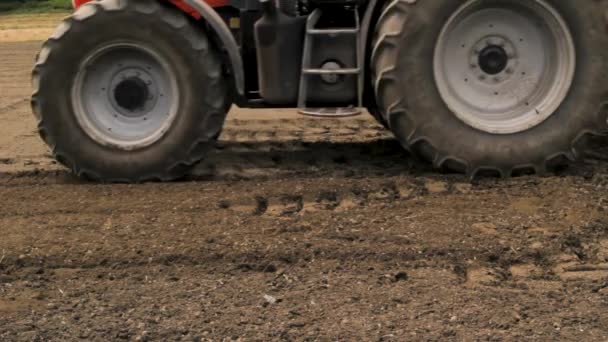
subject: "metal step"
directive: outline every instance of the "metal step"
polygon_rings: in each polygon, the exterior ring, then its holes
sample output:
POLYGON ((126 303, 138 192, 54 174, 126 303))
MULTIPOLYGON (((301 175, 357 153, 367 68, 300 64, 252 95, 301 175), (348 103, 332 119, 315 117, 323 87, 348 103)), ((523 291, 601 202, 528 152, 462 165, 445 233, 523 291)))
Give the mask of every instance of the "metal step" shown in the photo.
POLYGON ((343 68, 339 69, 303 69, 303 73, 310 75, 355 75, 359 74, 360 69, 358 68, 343 68))
POLYGON ((362 109, 354 107, 350 107, 324 108, 309 108, 299 109, 299 113, 308 116, 324 118, 339 118, 356 116, 362 114, 362 109))
POLYGON ((358 34, 359 30, 357 29, 310 29, 306 31, 306 32, 311 35, 329 35, 348 34, 358 34))
POLYGON ((363 90, 363 71, 362 67, 363 63, 362 46, 360 35, 361 29, 358 8, 354 8, 352 12, 354 16, 354 27, 321 28, 316 28, 322 15, 322 10, 318 7, 308 16, 304 45, 298 97, 298 105, 299 113, 310 116, 329 118, 346 117, 360 114, 363 102, 362 98, 363 90), (357 103, 349 107, 339 108, 309 108, 307 105, 308 96, 307 92, 308 88, 308 79, 313 75, 357 75, 357 103), (336 35, 339 34, 352 34, 356 35, 356 42, 353 47, 356 54, 356 66, 350 65, 342 68, 320 69, 315 66, 311 65, 311 41, 315 35, 336 35))

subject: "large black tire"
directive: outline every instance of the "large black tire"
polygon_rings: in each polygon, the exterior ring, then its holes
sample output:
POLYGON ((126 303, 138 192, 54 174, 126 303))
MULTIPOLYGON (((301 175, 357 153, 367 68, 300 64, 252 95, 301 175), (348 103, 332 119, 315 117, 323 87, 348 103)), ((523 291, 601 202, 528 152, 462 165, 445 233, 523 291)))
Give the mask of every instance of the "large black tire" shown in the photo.
POLYGON ((50 147, 55 158, 79 176, 90 179, 108 182, 139 182, 153 180, 167 181, 182 177, 203 157, 221 131, 230 102, 229 83, 224 75, 220 55, 200 27, 180 11, 159 1, 137 0, 103 0, 89 3, 81 7, 71 16, 65 19, 52 37, 44 43, 33 72, 34 93, 32 97, 32 107, 37 118, 40 135, 50 147), (160 139, 147 146, 135 149, 126 149, 100 143, 84 130, 76 118, 74 106, 71 100, 72 86, 80 65, 90 52, 99 46, 112 41, 127 41, 142 45, 171 62, 179 92, 175 118, 160 139))
POLYGON ((473 177, 481 172, 494 172, 504 177, 530 170, 542 174, 552 165, 562 160, 574 160, 581 154, 577 144, 585 135, 606 133, 608 106, 608 1, 589 1, 545 0, 556 9, 568 24, 575 43, 577 59, 574 80, 567 96, 557 111, 541 124, 527 130, 512 134, 492 134, 473 128, 456 117, 442 100, 434 79, 434 48, 441 31, 447 20, 465 1, 438 1, 430 0, 408 1, 393 0, 384 10, 378 22, 374 38, 371 65, 376 99, 382 115, 403 146, 433 163, 434 167, 461 172, 473 177))

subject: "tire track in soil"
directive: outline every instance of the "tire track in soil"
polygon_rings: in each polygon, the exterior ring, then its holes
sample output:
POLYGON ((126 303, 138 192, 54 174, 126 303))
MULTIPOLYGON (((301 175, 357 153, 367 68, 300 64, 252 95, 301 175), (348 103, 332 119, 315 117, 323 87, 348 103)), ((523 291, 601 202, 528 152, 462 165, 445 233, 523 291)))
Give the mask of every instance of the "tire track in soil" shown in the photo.
POLYGON ((15 103, 8 104, 7 106, 1 107, 0 108, 0 115, 6 113, 6 112, 14 110, 24 105, 25 104, 29 103, 29 98, 25 98, 14 102, 15 103))
MULTIPOLYGON (((358 120, 344 123, 305 119, 255 120, 238 120, 229 120, 217 146, 195 169, 185 180, 246 180, 293 177, 329 176, 348 177, 381 174, 389 175, 404 172, 429 169, 426 165, 414 162, 392 138, 390 133, 367 120, 358 120)), ((28 184, 28 179, 34 182, 53 182, 52 176, 66 177, 65 169, 53 167, 54 161, 47 156, 33 157, 18 157, 5 165, 25 164, 21 171, 0 174, 0 182, 6 186, 18 179, 18 184, 28 184)))

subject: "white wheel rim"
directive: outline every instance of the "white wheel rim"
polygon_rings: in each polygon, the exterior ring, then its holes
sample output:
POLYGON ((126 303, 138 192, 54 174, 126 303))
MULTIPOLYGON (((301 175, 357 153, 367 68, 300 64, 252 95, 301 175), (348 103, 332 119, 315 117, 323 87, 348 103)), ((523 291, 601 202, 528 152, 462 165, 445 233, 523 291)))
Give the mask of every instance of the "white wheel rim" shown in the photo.
POLYGON ((72 88, 72 103, 75 115, 80 126, 88 136, 102 145, 125 150, 141 149, 154 143, 163 137, 172 125, 177 115, 179 104, 179 90, 173 69, 165 58, 146 47, 133 43, 113 43, 101 47, 90 53, 80 66, 72 88))
POLYGON ((576 61, 574 42, 566 23, 556 10, 542 0, 471 0, 459 8, 445 24, 437 42, 434 57, 434 74, 436 84, 442 99, 447 106, 460 120, 477 129, 494 134, 511 134, 525 131, 547 120, 559 107, 567 95, 574 78, 576 61))

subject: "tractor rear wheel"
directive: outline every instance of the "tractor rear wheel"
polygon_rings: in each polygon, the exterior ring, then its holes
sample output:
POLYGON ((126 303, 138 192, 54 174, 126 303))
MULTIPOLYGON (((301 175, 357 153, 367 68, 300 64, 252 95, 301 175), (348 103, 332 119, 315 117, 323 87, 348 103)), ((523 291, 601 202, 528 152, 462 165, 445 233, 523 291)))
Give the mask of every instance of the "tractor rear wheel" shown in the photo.
POLYGON ((404 146, 433 163, 436 168, 444 168, 466 173, 472 177, 481 172, 490 172, 505 177, 524 172, 542 173, 550 166, 578 157, 577 143, 587 134, 603 134, 607 128, 608 104, 608 1, 527 0, 411 1, 396 0, 385 7, 378 23, 373 44, 372 66, 375 95, 382 116, 404 146))
POLYGON ((182 176, 203 157, 221 130, 230 102, 228 83, 223 74, 220 57, 207 36, 196 24, 178 10, 155 1, 139 0, 102 0, 84 5, 62 23, 40 52, 33 74, 34 94, 32 98, 33 109, 39 121, 39 131, 57 159, 80 176, 110 182, 138 182, 150 180, 171 180, 182 176))

